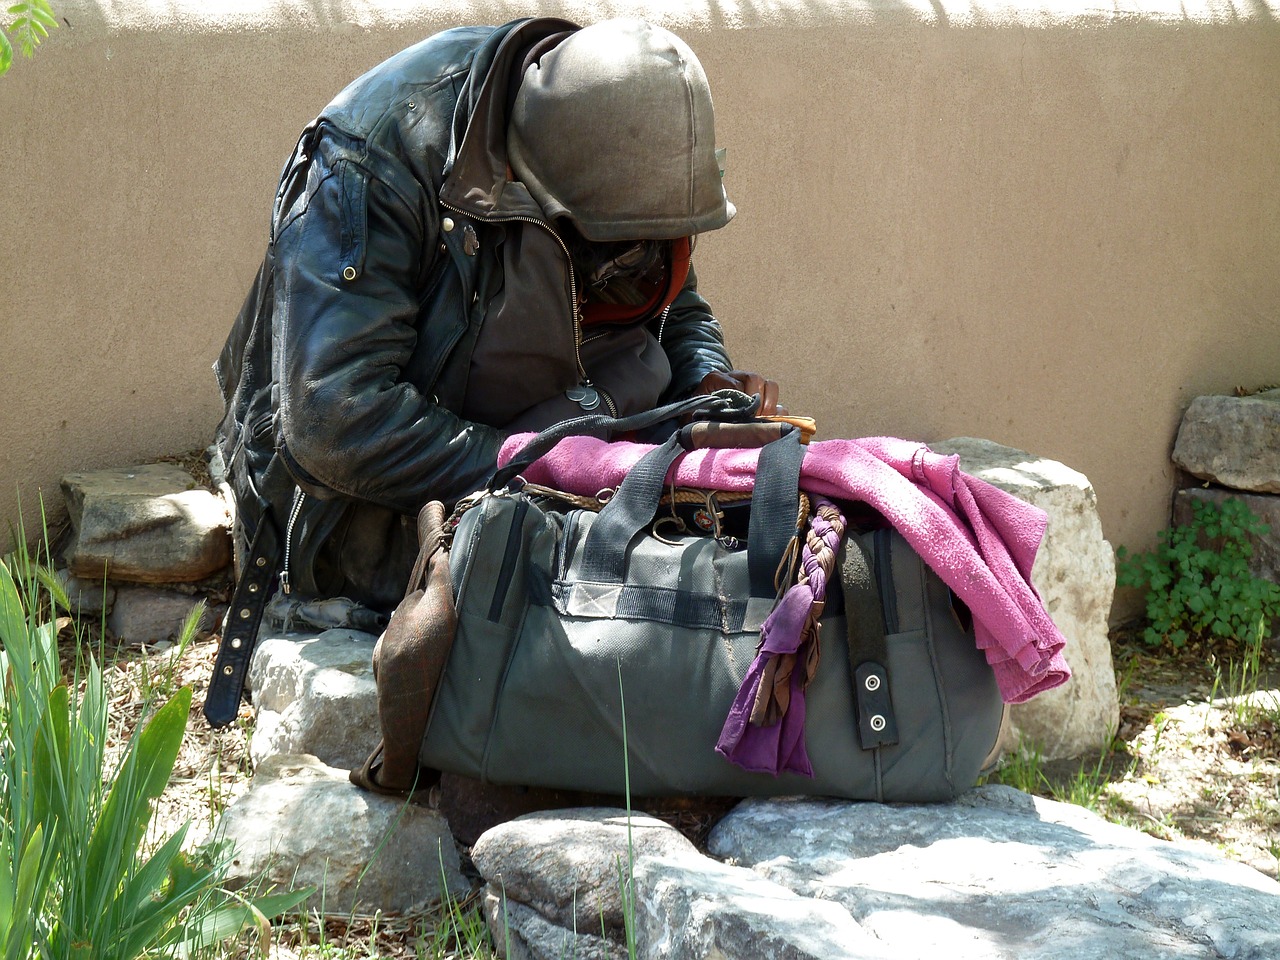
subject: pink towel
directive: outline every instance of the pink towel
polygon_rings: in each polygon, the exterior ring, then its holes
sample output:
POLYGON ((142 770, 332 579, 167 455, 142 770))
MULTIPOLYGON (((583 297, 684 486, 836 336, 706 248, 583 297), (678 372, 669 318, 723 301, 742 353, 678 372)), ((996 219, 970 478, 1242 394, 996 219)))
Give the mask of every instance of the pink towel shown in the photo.
MULTIPOLYGON (((1067 681, 1071 672, 1061 653, 1065 638, 1052 622, 1029 578, 1047 521, 1044 512, 958 469, 959 457, 934 454, 924 444, 893 438, 815 441, 806 448, 800 484, 808 493, 865 502, 881 513, 967 605, 975 618, 976 643, 992 666, 1004 701, 1017 704, 1067 681)), ((563 441, 523 473, 528 481, 587 496, 617 486, 632 466, 653 446, 576 436, 563 441)), ((698 450, 681 457, 667 478, 674 485, 734 491, 752 490, 759 450, 698 450)), ((507 438, 498 459, 503 465, 535 435, 521 434, 507 438)))

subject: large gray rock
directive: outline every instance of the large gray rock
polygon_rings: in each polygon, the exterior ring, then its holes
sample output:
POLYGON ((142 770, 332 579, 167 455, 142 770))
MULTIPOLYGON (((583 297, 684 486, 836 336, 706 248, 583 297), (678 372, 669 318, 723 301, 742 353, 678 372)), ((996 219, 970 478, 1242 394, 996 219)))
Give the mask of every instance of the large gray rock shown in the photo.
POLYGON ((1220 506, 1227 500, 1239 500, 1261 520, 1269 526, 1269 532, 1262 536, 1248 538, 1255 552, 1249 562, 1250 571, 1257 577, 1280 583, 1280 496, 1237 492, 1215 487, 1205 488, 1198 487, 1178 491, 1174 499, 1173 522, 1177 525, 1189 525, 1193 519, 1192 505, 1196 500, 1210 502, 1220 506))
POLYGON ((74 577, 67 568, 56 571, 56 578, 66 594, 69 605, 68 612, 77 617, 82 617, 110 612, 116 598, 116 587, 105 580, 91 581, 74 577))
POLYGON ((1280 494, 1280 390, 1272 390, 1249 397, 1201 396, 1192 401, 1181 422, 1172 456, 1173 462, 1195 476, 1241 490, 1280 494))
MULTIPOLYGON (((139 586, 120 586, 114 590, 114 602, 107 620, 108 630, 116 637, 135 644, 154 644, 177 639, 186 619, 203 597, 171 590, 139 586)), ((196 629, 209 630, 215 622, 215 613, 207 608, 196 629)))
POLYGON ((953 805, 897 806, 806 800, 746 801, 713 829, 708 849, 798 894, 838 903, 893 956, 905 960, 943 956, 973 960, 1144 960, 1155 957, 1271 960, 1280 955, 1280 885, 1247 866, 1111 824, 1083 808, 1032 797, 1004 786, 978 787, 953 805))
MULTIPOLYGON (((531 813, 490 829, 481 836, 471 850, 472 860, 494 894, 531 907, 547 920, 565 929, 599 933, 602 929, 616 938, 624 928, 620 875, 628 866, 628 821, 626 811, 604 807, 531 813)), ((630 825, 630 844, 635 857, 658 856, 670 858, 699 857, 696 849, 684 836, 663 821, 641 814, 632 814, 630 825)), ((500 942, 500 931, 494 931, 495 940, 500 942)))
POLYGON ((376 911, 405 912, 440 900, 446 890, 455 898, 466 894, 470 886, 461 874, 458 854, 444 819, 435 811, 394 798, 365 792, 349 783, 346 772, 328 766, 309 756, 276 756, 258 765, 247 793, 232 804, 223 815, 218 831, 235 844, 228 880, 234 887, 262 879, 284 887, 315 886, 319 892, 311 905, 333 915, 376 911))
POLYGON ((257 714, 250 750, 255 763, 277 754, 311 754, 331 766, 347 769, 359 768, 379 741, 375 684, 372 669, 372 654, 377 637, 354 630, 336 629, 317 634, 262 638, 254 649, 248 680, 257 714))
POLYGON ((1047 529, 1032 572, 1032 580, 1054 622, 1068 641, 1064 652, 1074 676, 1065 684, 1011 710, 1015 741, 1040 746, 1046 759, 1075 757, 1106 747, 1118 727, 1118 700, 1107 624, 1115 588, 1114 552, 1103 536, 1094 490, 1086 477, 1062 464, 982 439, 957 438, 929 445, 937 453, 960 455, 961 469, 1047 512, 1047 529))
MULTIPOLYGON (((485 916, 499 954, 507 960, 613 960, 627 960, 625 945, 588 930, 576 930, 553 923, 528 906, 507 898, 490 884, 484 895, 485 916)), ((601 929, 598 922, 593 929, 601 929)))
POLYGON ((224 501, 205 490, 195 489, 195 480, 185 471, 175 465, 155 464, 141 466, 68 474, 61 481, 75 538, 67 553, 67 565, 73 575, 100 582, 104 575, 113 580, 152 583, 188 582, 204 579, 227 566, 231 558, 229 520, 224 501))
POLYGON ((643 856, 635 865, 637 955, 648 960, 682 960, 695 957, 764 958, 779 960, 895 960, 903 955, 888 950, 858 924, 844 906, 821 897, 802 896, 745 868, 723 864, 705 857, 680 859, 643 856))

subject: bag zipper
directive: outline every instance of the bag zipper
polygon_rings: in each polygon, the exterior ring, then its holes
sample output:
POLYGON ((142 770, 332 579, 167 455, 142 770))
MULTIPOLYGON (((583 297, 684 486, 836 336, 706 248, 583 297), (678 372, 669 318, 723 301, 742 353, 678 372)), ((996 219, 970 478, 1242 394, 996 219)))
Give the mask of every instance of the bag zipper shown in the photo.
POLYGON ((523 535, 523 525, 529 506, 528 499, 520 498, 515 505, 507 540, 499 572, 498 583, 489 609, 488 621, 499 623, 503 606, 511 585, 517 558, 524 544, 523 535))
POLYGON ((302 489, 296 487, 286 527, 282 569, 279 575, 280 588, 285 595, 289 595, 291 591, 291 586, 289 573, 290 565, 291 547, 293 538, 293 531, 306 495, 302 489))
POLYGON ((873 542, 875 550, 875 569, 878 591, 880 596, 885 635, 890 636, 899 632, 899 622, 893 576, 891 546, 891 531, 887 528, 876 530, 873 536, 873 542))

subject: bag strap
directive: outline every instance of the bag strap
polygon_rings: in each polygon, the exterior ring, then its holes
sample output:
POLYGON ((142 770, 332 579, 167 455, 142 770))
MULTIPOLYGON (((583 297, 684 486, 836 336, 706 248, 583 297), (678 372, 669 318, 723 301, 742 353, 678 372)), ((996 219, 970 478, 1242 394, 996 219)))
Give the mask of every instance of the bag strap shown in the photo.
POLYGON ((845 606, 850 674, 854 687, 854 699, 861 748, 867 750, 897 743, 899 738, 889 689, 888 660, 884 610, 880 595, 883 584, 878 582, 875 570, 879 567, 882 577, 892 577, 891 564, 872 562, 883 550, 882 560, 889 560, 888 531, 878 531, 846 538, 838 560, 845 606))
POLYGON ((748 528, 748 567, 751 596, 765 599, 777 599, 789 583, 779 583, 779 568, 791 539, 796 536, 799 508, 799 483, 804 455, 802 431, 792 426, 779 440, 764 447, 759 458, 748 528))
MULTIPOLYGON (((761 449, 748 533, 748 565, 751 596, 769 600, 777 598, 776 572, 791 540, 795 535, 799 501, 798 483, 804 454, 800 431, 788 424, 767 424, 779 436, 761 449)), ((628 549, 638 533, 654 520, 671 466, 693 440, 693 430, 683 430, 646 455, 629 471, 617 490, 601 510, 583 544, 582 578, 593 583, 624 584, 628 549)))
POLYGON ((605 415, 589 415, 560 422, 542 431, 520 450, 507 464, 496 471, 487 487, 492 492, 507 486, 516 476, 541 457, 552 450, 561 440, 576 436, 590 436, 609 438, 616 434, 647 429, 689 415, 696 419, 741 422, 751 421, 759 408, 759 399, 736 390, 721 390, 709 395, 699 395, 626 417, 616 418, 605 415))

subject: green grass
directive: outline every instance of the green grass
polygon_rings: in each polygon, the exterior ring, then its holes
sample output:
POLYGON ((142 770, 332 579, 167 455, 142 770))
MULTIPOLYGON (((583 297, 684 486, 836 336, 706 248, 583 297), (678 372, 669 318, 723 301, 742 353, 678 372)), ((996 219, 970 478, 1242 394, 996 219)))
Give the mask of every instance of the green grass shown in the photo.
POLYGON ((109 751, 111 691, 96 658, 85 652, 77 634, 70 676, 63 674, 55 609, 67 600, 46 565, 22 546, 0 562, 0 839, 0 956, 5 960, 132 960, 140 957, 207 956, 219 941, 296 903, 294 894, 245 901, 220 891, 226 852, 216 846, 193 852, 184 850, 187 823, 168 836, 155 836, 153 804, 167 786, 186 728, 193 691, 183 686, 152 705, 117 756, 109 751))

